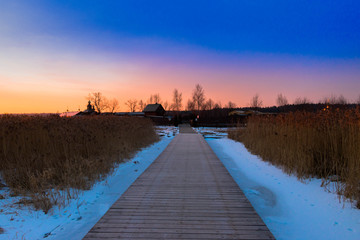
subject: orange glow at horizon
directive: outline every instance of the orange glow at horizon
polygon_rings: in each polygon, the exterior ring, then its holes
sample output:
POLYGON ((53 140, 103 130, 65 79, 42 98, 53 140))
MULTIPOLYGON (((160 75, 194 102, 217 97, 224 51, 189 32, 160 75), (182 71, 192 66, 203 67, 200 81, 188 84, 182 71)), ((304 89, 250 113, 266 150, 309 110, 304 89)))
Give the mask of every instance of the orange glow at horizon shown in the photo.
POLYGON ((7 62, 6 58, 0 56, 0 113, 53 113, 69 111, 85 110, 87 103, 86 97, 92 92, 100 92, 109 99, 116 98, 120 104, 120 111, 129 111, 125 103, 129 99, 133 99, 147 101, 151 94, 160 94, 162 101, 171 104, 173 91, 176 87, 183 95, 183 108, 185 108, 195 86, 198 82, 204 89, 206 99, 211 98, 215 103, 220 101, 224 107, 230 100, 240 107, 247 107, 253 95, 258 93, 266 106, 275 105, 276 94, 283 93, 291 104, 296 97, 306 97, 315 102, 331 94, 342 94, 351 101, 358 97, 356 90, 360 88, 360 84, 358 80, 358 72, 341 67, 327 67, 325 71, 317 66, 311 67, 297 66, 290 68, 279 63, 270 67, 261 63, 247 63, 245 61, 216 64, 224 59, 216 59, 212 62, 200 61, 205 56, 197 57, 196 62, 201 62, 201 64, 184 63, 166 58, 154 61, 148 56, 138 56, 127 61, 116 59, 107 59, 96 62, 96 56, 87 57, 67 56, 60 60, 48 62, 47 54, 39 55, 33 60, 28 52, 26 56, 19 53, 14 56, 14 62, 7 62), (353 85, 340 85, 340 79, 345 78, 354 83, 353 85))

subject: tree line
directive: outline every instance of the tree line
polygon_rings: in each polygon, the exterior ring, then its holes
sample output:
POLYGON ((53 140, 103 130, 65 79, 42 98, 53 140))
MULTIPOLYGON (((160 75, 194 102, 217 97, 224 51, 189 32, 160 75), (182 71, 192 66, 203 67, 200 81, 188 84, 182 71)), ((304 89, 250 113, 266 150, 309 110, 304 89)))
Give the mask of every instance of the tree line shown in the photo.
MULTIPOLYGON (((170 111, 179 111, 184 110, 192 111, 209 110, 217 108, 222 108, 222 105, 220 101, 215 103, 211 98, 207 99, 205 97, 205 93, 204 89, 200 84, 196 84, 195 88, 193 91, 191 99, 188 99, 187 104, 183 106, 183 95, 179 90, 175 88, 173 92, 172 102, 170 103, 167 101, 162 101, 159 93, 155 94, 151 94, 147 100, 128 99, 125 104, 130 112, 143 111, 145 107, 149 104, 156 104, 154 103, 162 104, 165 110, 170 111)), ((105 111, 114 112, 118 111, 120 108, 119 102, 116 98, 110 99, 106 98, 102 93, 98 92, 94 92, 89 94, 87 98, 93 104, 96 111, 101 113, 105 111)), ((236 104, 230 101, 225 105, 225 108, 236 108, 236 104)))
MULTIPOLYGON (((162 101, 159 93, 153 94, 146 100, 128 99, 125 104, 130 112, 143 111, 148 104, 153 104, 157 103, 162 105, 166 111, 179 111, 183 110, 194 111, 218 109, 223 108, 234 109, 238 107, 234 102, 230 101, 222 107, 221 101, 216 102, 210 98, 206 99, 204 89, 200 84, 196 84, 193 90, 191 98, 187 100, 187 104, 183 105, 183 97, 181 92, 175 88, 173 92, 172 102, 162 101)), ((100 113, 105 111, 112 112, 112 113, 120 110, 119 101, 115 98, 109 99, 99 92, 95 92, 88 95, 87 100, 90 100, 96 111, 100 113)), ((332 94, 330 97, 326 97, 320 100, 318 103, 333 104, 346 104, 350 103, 343 95, 337 96, 332 94)), ((263 107, 263 101, 257 93, 250 100, 248 106, 255 109, 263 107)), ((284 106, 290 104, 286 96, 281 93, 277 94, 276 102, 277 106, 284 106)), ((294 105, 308 104, 312 103, 307 97, 298 97, 293 102, 294 105)), ((360 95, 355 103, 360 104, 360 95)))

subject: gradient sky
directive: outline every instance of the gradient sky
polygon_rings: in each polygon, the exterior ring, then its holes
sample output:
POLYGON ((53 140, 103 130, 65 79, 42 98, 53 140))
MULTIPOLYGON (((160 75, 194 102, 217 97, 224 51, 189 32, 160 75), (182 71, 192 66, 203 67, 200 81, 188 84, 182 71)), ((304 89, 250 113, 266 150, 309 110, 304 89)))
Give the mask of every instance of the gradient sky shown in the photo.
POLYGON ((86 95, 92 92, 101 92, 109 98, 118 98, 123 112, 129 110, 122 104, 129 99, 147 100, 151 94, 159 93, 162 99, 171 102, 173 88, 177 88, 183 95, 185 104, 196 84, 204 86, 206 97, 226 104, 229 100, 240 106, 248 106, 252 96, 258 93, 267 106, 275 105, 277 93, 283 93, 291 102, 297 97, 306 97, 315 102, 331 95, 343 95, 352 102, 360 96, 360 2, 347 0, 337 1, 298 1, 286 0, 282 1, 256 0, 189 1, 85 0, 0 0, 0 113, 60 112, 86 108, 86 95))

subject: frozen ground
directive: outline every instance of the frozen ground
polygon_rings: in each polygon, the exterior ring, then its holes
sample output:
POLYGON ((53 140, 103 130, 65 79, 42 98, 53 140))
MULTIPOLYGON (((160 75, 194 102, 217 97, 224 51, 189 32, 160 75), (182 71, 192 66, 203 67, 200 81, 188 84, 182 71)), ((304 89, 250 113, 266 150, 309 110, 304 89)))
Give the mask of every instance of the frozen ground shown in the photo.
POLYGON ((204 127, 199 127, 194 129, 199 133, 202 134, 205 139, 220 139, 226 137, 227 137, 227 132, 229 128, 222 128, 204 127))
POLYGON ((155 127, 156 131, 160 137, 174 137, 177 133, 178 135, 179 131, 178 127, 170 126, 157 126, 155 127))
POLYGON ((19 201, 20 197, 8 197, 9 193, 7 189, 3 188, 0 193, 7 198, 0 200, 0 227, 4 229, 4 233, 0 235, 0 239, 67 239, 72 240, 81 239, 121 195, 136 179, 157 157, 167 146, 178 131, 175 127, 158 127, 157 131, 161 137, 160 141, 138 153, 134 158, 125 163, 121 164, 115 169, 114 173, 105 180, 98 183, 90 190, 85 192, 76 200, 72 200, 68 206, 62 209, 54 209, 49 214, 45 214, 41 211, 36 211, 28 207, 19 208, 15 203, 19 201))
MULTIPOLYGON (((298 181, 296 177, 287 175, 277 168, 263 161, 256 156, 249 153, 243 144, 236 142, 225 137, 222 138, 206 137, 207 141, 243 191, 263 220, 277 239, 318 239, 324 239, 328 240, 335 239, 360 240, 360 210, 352 207, 350 203, 340 203, 336 194, 326 192, 321 186, 321 180, 317 179, 311 179, 306 181, 306 183, 298 181)), ((207 129, 208 132, 216 132, 216 129, 207 129)))

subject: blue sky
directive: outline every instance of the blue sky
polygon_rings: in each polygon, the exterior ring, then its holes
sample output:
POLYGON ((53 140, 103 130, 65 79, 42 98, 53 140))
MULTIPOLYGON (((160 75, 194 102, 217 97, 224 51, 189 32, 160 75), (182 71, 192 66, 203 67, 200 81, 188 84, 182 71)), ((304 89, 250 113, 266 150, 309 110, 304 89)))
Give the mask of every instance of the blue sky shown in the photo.
MULTIPOLYGON (((110 95, 117 95, 112 89, 100 86, 111 86, 110 82, 127 87, 126 93, 151 84, 143 80, 145 76, 157 84, 172 82, 165 87, 175 86, 182 79, 177 77, 184 73, 184 85, 179 84, 179 89, 190 95, 193 87, 197 82, 203 84, 208 93, 223 102, 229 101, 216 92, 215 82, 223 80, 221 76, 226 76, 230 85, 244 88, 244 84, 248 84, 247 92, 258 93, 263 96, 268 105, 274 104, 276 92, 288 93, 289 97, 304 96, 311 98, 315 101, 329 94, 342 94, 353 100, 359 95, 354 89, 359 88, 360 24, 360 1, 255 1, 109 1, 79 0, 75 1, 45 0, 2 0, 0 4, 0 50, 4 53, 0 61, 4 66, 0 70, 0 79, 7 88, 7 94, 12 95, 10 84, 21 81, 25 84, 34 84, 38 81, 46 82, 51 86, 55 86, 60 81, 73 82, 73 86, 66 84, 66 89, 82 95, 86 91, 100 90, 110 95), (86 72, 89 67, 95 71, 90 78, 86 72), (271 91, 263 86, 265 81, 270 82, 271 91), (249 78, 248 82, 236 79, 249 78), (294 91, 291 86, 297 87, 299 91, 294 91), (57 75, 56 79, 47 76, 57 75), (116 73, 121 80, 116 80, 116 73)), ((170 101, 171 97, 161 88, 150 88, 148 95, 158 92, 170 101)), ((250 93, 243 98, 233 95, 233 100, 239 105, 246 105, 245 99, 250 97, 250 93)), ((139 95, 135 92, 133 97, 140 98, 146 93, 139 95)), ((119 86, 119 95, 124 95, 119 86)))
POLYGON ((225 51, 238 53, 247 52, 278 53, 325 57, 358 58, 360 53, 360 1, 341 1, 310 1, 157 1, 102 1, 88 0, 66 1, 55 0, 51 1, 39 0, 22 1, 14 0, 12 1, 3 1, 3 13, 14 16, 9 22, 2 22, 11 26, 14 19, 21 20, 17 30, 27 34, 48 34, 73 38, 94 37, 109 41, 104 44, 112 44, 112 48, 121 37, 138 38, 153 38, 183 44, 193 45, 218 51, 225 51), (105 34, 104 39, 96 34, 105 34))
MULTIPOLYGON (((323 57, 346 58, 358 58, 360 53, 360 1, 301 1, 155 1, 108 1, 81 0, 77 1, 26 1, 29 8, 37 9, 38 13, 46 15, 36 30, 33 25, 29 30, 42 32, 47 31, 55 35, 63 35, 71 37, 92 36, 103 33, 110 38, 108 43, 114 44, 123 37, 138 38, 150 38, 161 39, 179 44, 188 44, 219 51, 225 51, 238 53, 247 52, 278 53, 323 57)), ((43 16, 35 16, 40 20, 43 16)))

